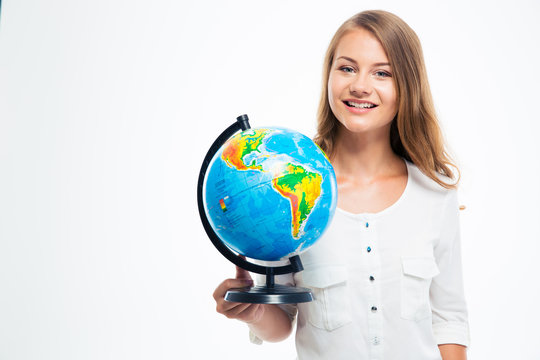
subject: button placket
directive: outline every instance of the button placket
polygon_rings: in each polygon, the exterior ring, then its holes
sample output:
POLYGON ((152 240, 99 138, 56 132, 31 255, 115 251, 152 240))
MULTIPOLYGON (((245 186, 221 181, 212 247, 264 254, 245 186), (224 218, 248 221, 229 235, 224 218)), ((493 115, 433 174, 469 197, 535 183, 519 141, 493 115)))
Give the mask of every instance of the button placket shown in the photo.
POLYGON ((380 246, 377 241, 378 240, 375 221, 370 218, 365 218, 363 222, 363 232, 365 236, 364 250, 365 249, 366 268, 370 285, 368 293, 368 304, 371 304, 368 311, 369 333, 370 342, 372 347, 371 354, 374 358, 378 358, 382 353, 382 325, 381 303, 379 283, 375 281, 375 275, 380 276, 381 261, 379 252, 380 246))

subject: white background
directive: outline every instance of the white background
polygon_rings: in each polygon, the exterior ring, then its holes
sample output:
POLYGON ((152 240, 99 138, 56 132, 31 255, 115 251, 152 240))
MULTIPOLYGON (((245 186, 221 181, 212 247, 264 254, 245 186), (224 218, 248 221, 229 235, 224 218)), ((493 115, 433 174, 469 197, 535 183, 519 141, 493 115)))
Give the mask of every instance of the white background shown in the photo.
POLYGON ((472 345, 468 353, 471 359, 539 359, 538 332, 540 295, 539 120, 540 7, 536 1, 515 0, 509 2, 421 1, 203 1, 199 2, 123 0, 3 0, 0 27, 0 360, 39 359, 294 359, 293 339, 277 344, 251 345, 244 324, 217 314, 211 294, 221 280, 234 275, 234 267, 218 253, 204 233, 196 208, 196 181, 203 156, 216 136, 241 114, 248 113, 252 126, 286 126, 313 136, 321 81, 321 65, 328 42, 340 24, 355 13, 368 9, 386 9, 399 15, 416 31, 422 42, 436 107, 450 147, 463 172, 460 201, 468 207, 461 214, 466 295, 469 304, 472 345))

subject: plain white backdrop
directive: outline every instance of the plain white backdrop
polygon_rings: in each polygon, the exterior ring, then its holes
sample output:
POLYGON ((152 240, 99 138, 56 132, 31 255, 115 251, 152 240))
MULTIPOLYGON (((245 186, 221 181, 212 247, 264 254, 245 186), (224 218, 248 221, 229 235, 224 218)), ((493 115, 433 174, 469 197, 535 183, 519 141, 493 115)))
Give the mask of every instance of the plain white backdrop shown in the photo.
POLYGON ((540 6, 534 0, 494 1, 251 1, 95 0, 4 0, 0 21, 0 360, 161 359, 294 359, 294 339, 277 344, 251 345, 244 324, 217 315, 211 294, 219 282, 234 275, 234 267, 218 253, 204 233, 196 208, 196 182, 203 156, 216 136, 242 113, 249 114, 252 126, 286 126, 312 136, 315 130, 315 114, 320 92, 322 59, 330 38, 341 23, 354 14, 365 9, 385 9, 400 16, 420 35, 437 110, 451 150, 462 170, 460 202, 468 207, 461 214, 464 271, 472 340, 469 359, 540 359, 537 325, 540 319, 540 181, 539 106, 540 6))

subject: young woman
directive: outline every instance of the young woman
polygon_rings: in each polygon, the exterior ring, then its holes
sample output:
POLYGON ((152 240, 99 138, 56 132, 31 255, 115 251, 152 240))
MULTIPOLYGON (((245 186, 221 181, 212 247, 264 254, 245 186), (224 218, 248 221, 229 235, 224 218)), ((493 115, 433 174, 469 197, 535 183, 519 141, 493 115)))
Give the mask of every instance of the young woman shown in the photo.
POLYGON ((297 274, 279 277, 282 283, 312 288, 315 296, 314 302, 295 305, 265 305, 232 303, 222 300, 228 288, 243 286, 251 282, 249 274, 238 268, 236 279, 228 279, 218 286, 214 294, 219 313, 248 323, 253 342, 282 340, 291 334, 295 320, 298 359, 380 359, 443 360, 466 359, 466 347, 469 342, 467 314, 462 282, 458 205, 456 189, 458 180, 450 167, 457 169, 447 154, 432 102, 420 43, 414 31, 396 15, 382 11, 365 11, 352 17, 339 28, 329 46, 324 63, 323 86, 318 115, 318 133, 315 140, 328 155, 335 169, 338 185, 338 208, 330 227, 319 241, 301 256, 305 270, 297 274))

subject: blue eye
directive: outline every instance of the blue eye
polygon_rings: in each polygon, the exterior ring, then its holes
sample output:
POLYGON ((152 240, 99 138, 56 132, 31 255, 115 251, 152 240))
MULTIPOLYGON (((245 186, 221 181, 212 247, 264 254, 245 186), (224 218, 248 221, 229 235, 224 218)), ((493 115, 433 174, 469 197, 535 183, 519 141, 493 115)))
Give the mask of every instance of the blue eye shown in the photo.
POLYGON ((339 68, 341 69, 340 70, 347 73, 351 73, 355 71, 354 70, 352 67, 348 66, 343 66, 339 68))
POLYGON ((377 71, 375 74, 380 77, 390 77, 392 76, 388 73, 384 71, 377 71))

